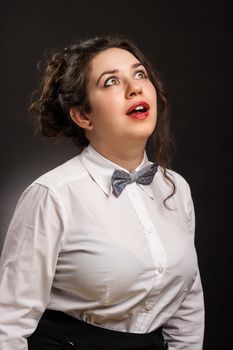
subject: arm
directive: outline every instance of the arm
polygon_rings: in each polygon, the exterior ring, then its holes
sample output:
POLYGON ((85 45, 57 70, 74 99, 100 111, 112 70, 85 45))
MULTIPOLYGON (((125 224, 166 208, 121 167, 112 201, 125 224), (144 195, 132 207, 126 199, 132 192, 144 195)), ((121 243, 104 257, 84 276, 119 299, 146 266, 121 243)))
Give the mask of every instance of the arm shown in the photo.
MULTIPOLYGON (((202 350, 204 327, 204 305, 203 294, 199 270, 198 271, 194 281, 188 293, 175 313, 164 326, 164 336, 169 346, 169 350, 202 350)), ((189 230, 188 234, 194 235, 195 227, 195 217, 193 203, 189 186, 185 181, 184 201, 185 209, 185 218, 188 224, 189 230)))
POLYGON ((31 335, 35 329, 40 318, 47 304, 55 271, 57 258, 59 250, 63 228, 62 210, 56 195, 46 187, 35 184, 27 189, 21 197, 17 206, 7 234, 1 258, 0 273, 0 338, 1 350, 28 350, 27 337, 31 335))
POLYGON ((201 283, 199 271, 189 293, 183 301, 176 313, 169 320, 164 327, 164 337, 168 343, 169 347, 169 350, 201 350, 203 342, 204 320, 204 309, 203 296, 201 283))

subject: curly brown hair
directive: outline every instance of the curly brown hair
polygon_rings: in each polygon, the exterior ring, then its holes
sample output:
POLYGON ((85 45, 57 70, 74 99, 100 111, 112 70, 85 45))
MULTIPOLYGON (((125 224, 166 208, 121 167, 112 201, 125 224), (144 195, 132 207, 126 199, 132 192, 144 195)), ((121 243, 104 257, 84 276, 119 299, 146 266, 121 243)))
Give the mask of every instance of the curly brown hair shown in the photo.
POLYGON ((69 114, 70 108, 75 106, 86 113, 90 113, 91 109, 87 91, 87 85, 91 68, 91 60, 99 53, 110 48, 120 48, 128 51, 132 54, 140 61, 147 71, 148 77, 156 89, 157 97, 157 122, 155 130, 149 138, 146 147, 147 153, 153 151, 153 160, 162 167, 164 179, 170 183, 172 190, 168 197, 163 200, 166 207, 166 201, 175 194, 176 187, 170 173, 167 172, 171 165, 171 152, 173 145, 169 124, 169 111, 167 95, 163 84, 157 72, 136 45, 127 39, 119 37, 108 36, 106 37, 96 37, 83 41, 78 42, 65 48, 51 51, 45 61, 45 66, 40 86, 33 95, 33 99, 28 110, 33 118, 37 129, 40 129, 43 135, 47 137, 59 138, 66 137, 71 138, 77 147, 81 150, 89 144, 84 129, 80 127, 71 119, 69 114))

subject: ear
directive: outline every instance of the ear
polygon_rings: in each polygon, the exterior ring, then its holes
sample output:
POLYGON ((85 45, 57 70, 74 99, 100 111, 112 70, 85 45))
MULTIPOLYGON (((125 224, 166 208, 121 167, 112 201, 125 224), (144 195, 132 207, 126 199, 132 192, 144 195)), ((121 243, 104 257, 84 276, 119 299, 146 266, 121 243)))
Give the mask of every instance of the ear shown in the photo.
POLYGON ((86 113, 82 111, 77 107, 71 107, 69 111, 70 116, 74 123, 75 123, 80 127, 87 130, 92 130, 93 128, 93 124, 90 118, 86 113))

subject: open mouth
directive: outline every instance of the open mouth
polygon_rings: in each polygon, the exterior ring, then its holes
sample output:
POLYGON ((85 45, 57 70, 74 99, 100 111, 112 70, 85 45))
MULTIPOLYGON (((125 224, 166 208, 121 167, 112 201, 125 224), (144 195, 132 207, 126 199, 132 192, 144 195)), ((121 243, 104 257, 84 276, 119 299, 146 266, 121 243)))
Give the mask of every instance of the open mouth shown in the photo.
POLYGON ((149 113, 148 112, 150 107, 149 104, 144 101, 139 101, 130 107, 126 113, 129 116, 135 118, 141 119, 147 117, 149 113))

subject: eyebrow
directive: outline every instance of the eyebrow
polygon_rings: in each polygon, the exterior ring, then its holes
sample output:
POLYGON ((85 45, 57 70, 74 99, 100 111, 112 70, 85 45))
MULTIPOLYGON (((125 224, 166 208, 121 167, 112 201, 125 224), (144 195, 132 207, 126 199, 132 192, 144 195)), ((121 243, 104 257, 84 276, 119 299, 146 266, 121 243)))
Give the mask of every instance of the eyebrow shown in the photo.
MULTIPOLYGON (((98 86, 100 80, 104 75, 109 74, 114 74, 119 72, 119 70, 115 69, 114 70, 104 71, 99 77, 96 83, 96 86, 98 86)), ((131 65, 131 69, 138 68, 136 67, 142 66, 144 67, 142 63, 140 62, 136 62, 138 63, 135 63, 131 65)))

